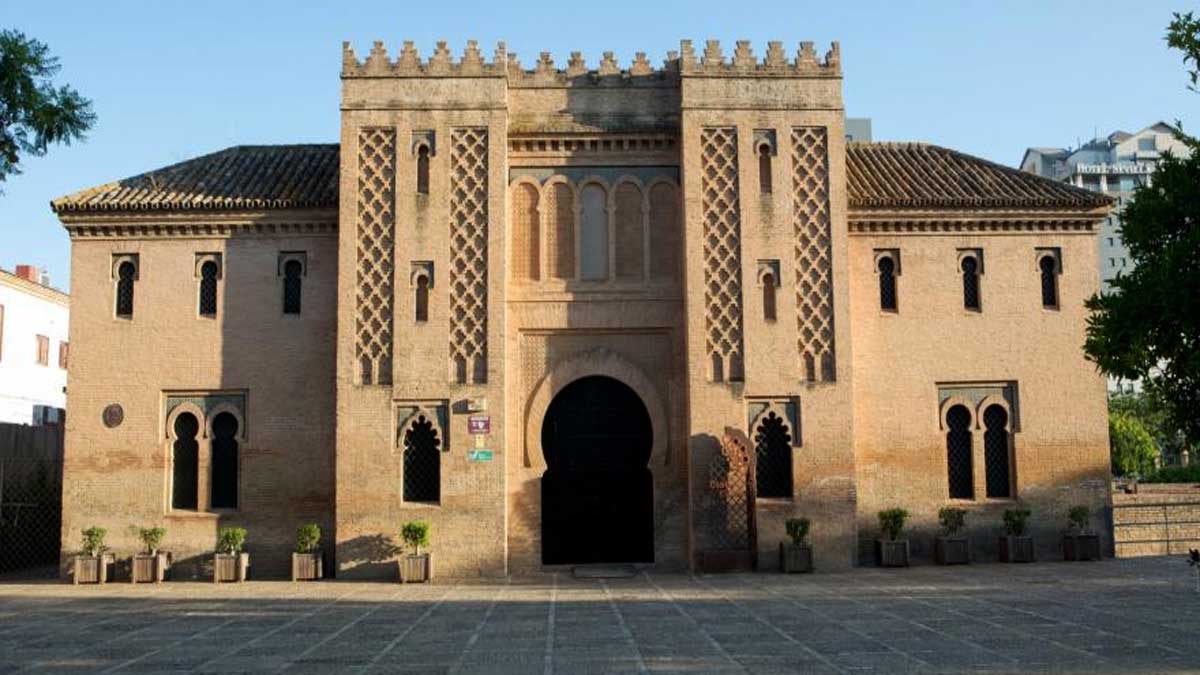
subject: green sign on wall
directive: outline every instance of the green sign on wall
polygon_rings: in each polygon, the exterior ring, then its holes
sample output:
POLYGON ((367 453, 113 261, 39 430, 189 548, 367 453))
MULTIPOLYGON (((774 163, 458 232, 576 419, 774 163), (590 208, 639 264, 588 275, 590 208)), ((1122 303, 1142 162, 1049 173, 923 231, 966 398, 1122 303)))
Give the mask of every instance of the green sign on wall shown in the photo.
POLYGON ((493 458, 493 451, 489 449, 479 449, 477 450, 468 450, 467 455, 468 461, 475 462, 490 462, 493 458))

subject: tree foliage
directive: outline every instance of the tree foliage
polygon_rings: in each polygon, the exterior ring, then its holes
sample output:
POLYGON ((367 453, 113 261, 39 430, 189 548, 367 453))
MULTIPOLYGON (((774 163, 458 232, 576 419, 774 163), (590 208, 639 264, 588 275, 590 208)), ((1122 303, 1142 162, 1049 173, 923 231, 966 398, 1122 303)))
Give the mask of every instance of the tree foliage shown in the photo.
POLYGON ((74 140, 81 140, 96 119, 91 102, 68 85, 56 86, 51 80, 60 70, 59 60, 50 54, 48 46, 17 31, 3 29, 0 33, 0 184, 9 176, 21 173, 19 163, 22 155, 44 156, 51 144, 69 144, 74 140))
POLYGON ((1109 412, 1109 429, 1112 469, 1114 474, 1121 475, 1134 474, 1145 475, 1153 470, 1155 460, 1159 455, 1159 449, 1153 437, 1141 420, 1132 414, 1115 412, 1109 412))
MULTIPOLYGON (((1131 273, 1118 275, 1108 291, 1087 300, 1089 311, 1085 353, 1104 373, 1126 379, 1141 379, 1159 401, 1168 426, 1179 430, 1193 448, 1200 439, 1200 358, 1200 140, 1185 135, 1177 123, 1174 134, 1191 152, 1187 158, 1165 153, 1147 185, 1137 188, 1122 217, 1122 236, 1135 265, 1131 273)), ((1166 38, 1169 45, 1184 51, 1184 63, 1193 65, 1190 76, 1194 88, 1200 76, 1200 22, 1188 14, 1176 14, 1166 38)))

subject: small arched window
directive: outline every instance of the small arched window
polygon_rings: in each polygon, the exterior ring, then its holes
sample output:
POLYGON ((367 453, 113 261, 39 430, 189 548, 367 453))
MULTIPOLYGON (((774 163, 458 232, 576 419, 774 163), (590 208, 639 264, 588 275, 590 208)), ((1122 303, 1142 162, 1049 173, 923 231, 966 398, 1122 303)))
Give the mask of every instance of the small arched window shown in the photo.
POLYGON ((1039 265, 1041 281, 1041 287, 1042 303, 1044 308, 1057 309, 1059 302, 1058 298, 1057 269, 1057 263, 1054 257, 1050 255, 1045 255, 1039 261, 1039 265))
POLYGON ((418 147, 416 165, 416 192, 419 194, 429 194, 430 149, 427 145, 422 144, 418 147))
POLYGON ((776 320, 776 282, 772 273, 765 273, 762 278, 762 299, 764 320, 772 322, 776 320))
POLYGON ((302 289, 302 277, 303 267, 299 260, 288 260, 284 266, 283 295, 283 313, 288 314, 301 314, 302 289))
POLYGON ((964 256, 961 261, 963 292, 963 300, 964 308, 971 310, 980 310, 979 275, 979 264, 976 256, 964 256))
POLYGON ((897 311, 897 304, 896 275, 895 262, 891 256, 881 256, 878 262, 880 308, 884 311, 897 311))
POLYGON ((203 316, 214 316, 217 312, 217 286, 218 266, 215 261, 210 260, 201 264, 201 275, 199 301, 199 313, 203 316))
POLYGON ((760 193, 765 195, 772 192, 771 148, 766 142, 758 146, 758 162, 760 185, 760 193))
POLYGON ((173 509, 186 510, 198 510, 198 490, 199 446, 197 440, 199 425, 197 418, 190 413, 181 413, 176 417, 173 427, 174 440, 172 446, 172 490, 171 505, 173 509))
POLYGON ((440 440, 431 420, 422 415, 411 424, 404 437, 403 472, 403 500, 409 502, 436 503, 440 501, 440 440))
POLYGON ((118 317, 131 318, 133 313, 134 303, 134 287, 136 272, 136 267, 131 261, 125 261, 118 266, 118 277, 116 293, 116 303, 115 312, 118 317))
POLYGON ((238 420, 232 413, 224 412, 219 414, 213 419, 212 428, 213 435, 212 444, 210 498, 210 508, 236 509, 238 505, 238 444, 237 440, 238 420))
POLYGON ((1012 491, 1009 432, 1007 428, 1009 415, 1002 405, 989 405, 983 413, 986 479, 987 497, 992 498, 1010 498, 1012 491))
POLYGON ((946 424, 948 428, 946 440, 948 469, 949 497, 955 499, 974 499, 972 460, 972 434, 970 430, 971 415, 964 405, 954 405, 946 414, 946 424))
POLYGON ((420 322, 424 322, 428 321, 429 279, 426 275, 422 274, 417 277, 415 295, 415 321, 420 322))
POLYGON ((773 410, 762 420, 755 431, 756 457, 756 488, 758 497, 792 498, 793 494, 792 485, 792 466, 791 437, 788 425, 773 410))

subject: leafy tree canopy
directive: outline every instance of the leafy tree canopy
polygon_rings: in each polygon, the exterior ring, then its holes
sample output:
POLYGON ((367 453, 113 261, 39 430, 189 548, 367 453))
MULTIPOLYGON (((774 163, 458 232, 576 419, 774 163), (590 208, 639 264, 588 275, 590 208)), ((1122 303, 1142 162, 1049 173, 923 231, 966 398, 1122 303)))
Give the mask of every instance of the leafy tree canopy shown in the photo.
POLYGON ((81 140, 96 119, 91 102, 68 85, 56 86, 51 80, 60 69, 58 59, 50 54, 48 46, 15 30, 0 30, 0 184, 9 176, 21 173, 19 163, 22 155, 44 156, 51 144, 69 144, 74 140, 81 140))
MULTIPOLYGON (((1165 153, 1147 185, 1137 189, 1122 215, 1122 235, 1135 269, 1114 279, 1109 291, 1089 298, 1086 305, 1091 311, 1084 351, 1105 373, 1127 379, 1140 379, 1152 390, 1166 420, 1164 426, 1179 430, 1193 448, 1200 442, 1200 336, 1200 140, 1185 135, 1177 123, 1175 134, 1191 153, 1186 159, 1165 153)), ((1191 64, 1190 77, 1194 88, 1200 77, 1200 21, 1187 14, 1176 14, 1168 30, 1167 44, 1183 51, 1185 64, 1191 64)))

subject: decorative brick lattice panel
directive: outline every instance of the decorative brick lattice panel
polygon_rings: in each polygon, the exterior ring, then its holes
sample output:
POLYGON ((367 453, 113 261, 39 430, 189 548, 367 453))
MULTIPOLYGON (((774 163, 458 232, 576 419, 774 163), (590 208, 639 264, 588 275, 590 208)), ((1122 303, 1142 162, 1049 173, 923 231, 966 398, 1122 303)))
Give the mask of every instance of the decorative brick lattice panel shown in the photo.
POLYGON ((464 128, 454 130, 451 137, 450 267, 450 338, 451 380, 457 383, 486 383, 486 357, 488 206, 488 133, 486 129, 464 128))
POLYGON ((701 134, 701 169, 705 297, 706 351, 711 363, 709 376, 712 381, 742 380, 744 347, 743 340, 740 243, 740 210, 738 192, 737 136, 735 128, 705 128, 701 134))
POLYGON ((709 489, 712 498, 704 516, 710 530, 710 547, 719 550, 746 550, 753 547, 755 522, 749 514, 756 497, 753 490, 754 454, 749 445, 748 439, 743 435, 736 436, 726 433, 720 440, 720 452, 710 462, 708 467, 709 489))
POLYGON ((809 381, 832 381, 836 379, 835 371, 831 228, 827 129, 823 127, 798 127, 792 129, 793 215, 795 238, 796 286, 798 334, 798 349, 804 369, 804 377, 809 381))
POLYGON ((396 135, 394 129, 363 129, 359 131, 358 146, 359 176, 357 198, 357 245, 356 338, 355 353, 361 384, 390 384, 392 375, 393 323, 394 298, 393 287, 395 221, 395 179, 396 135))

